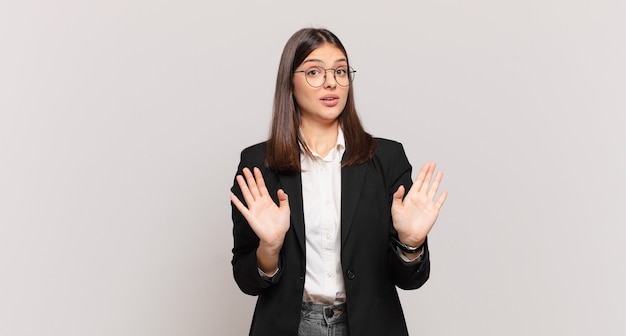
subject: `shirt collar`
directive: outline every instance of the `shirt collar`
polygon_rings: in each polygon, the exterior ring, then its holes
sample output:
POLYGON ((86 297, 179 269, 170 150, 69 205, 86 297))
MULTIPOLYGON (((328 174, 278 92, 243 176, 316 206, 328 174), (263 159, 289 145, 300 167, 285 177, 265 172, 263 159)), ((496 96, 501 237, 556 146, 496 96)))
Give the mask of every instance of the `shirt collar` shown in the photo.
MULTIPOLYGON (((331 161, 339 157, 340 161, 345 151, 345 138, 341 127, 338 127, 337 139, 334 147, 325 158, 321 158, 318 153, 312 152, 314 157, 323 160, 327 161, 331 161)), ((301 162, 306 155, 301 150, 301 162)), ((299 141, 299 148, 302 149, 302 145, 299 141)), ((300 130, 301 134, 302 132, 301 128, 300 130)))

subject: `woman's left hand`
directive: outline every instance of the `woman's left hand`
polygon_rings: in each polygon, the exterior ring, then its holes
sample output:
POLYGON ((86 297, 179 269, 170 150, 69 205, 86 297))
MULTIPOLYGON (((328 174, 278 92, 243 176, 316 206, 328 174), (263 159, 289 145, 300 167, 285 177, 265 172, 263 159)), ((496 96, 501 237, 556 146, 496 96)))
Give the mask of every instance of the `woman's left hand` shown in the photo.
POLYGON ((436 195, 444 173, 440 171, 433 177, 436 165, 433 161, 423 165, 417 176, 413 185, 403 199, 405 192, 405 186, 400 186, 393 196, 391 212, 394 227, 398 233, 398 237, 401 242, 407 245, 416 247, 423 244, 428 234, 436 222, 439 212, 447 197, 447 191, 444 190, 439 197, 435 200, 436 195))

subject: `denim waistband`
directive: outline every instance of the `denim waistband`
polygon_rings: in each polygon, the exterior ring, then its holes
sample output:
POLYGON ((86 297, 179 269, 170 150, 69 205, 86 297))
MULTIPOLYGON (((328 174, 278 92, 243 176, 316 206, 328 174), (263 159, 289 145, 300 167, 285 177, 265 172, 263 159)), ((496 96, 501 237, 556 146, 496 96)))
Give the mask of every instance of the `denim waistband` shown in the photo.
POLYGON ((328 325, 345 321, 347 318, 347 308, 345 303, 330 305, 320 304, 309 302, 302 302, 301 318, 305 319, 314 320, 325 320, 328 325))

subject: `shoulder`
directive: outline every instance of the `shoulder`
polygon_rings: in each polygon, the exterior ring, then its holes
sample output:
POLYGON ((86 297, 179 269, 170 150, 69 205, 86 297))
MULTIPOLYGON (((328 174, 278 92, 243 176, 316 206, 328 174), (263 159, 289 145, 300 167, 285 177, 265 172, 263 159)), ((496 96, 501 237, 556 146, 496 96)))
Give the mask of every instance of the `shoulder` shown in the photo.
POLYGON ((395 175, 411 169, 411 166, 405 152, 403 145, 399 142, 394 140, 377 137, 375 139, 377 146, 372 162, 375 166, 380 167, 379 169, 386 174, 390 174, 395 175))
POLYGON ((243 149, 241 152, 242 155, 253 155, 264 154, 266 149, 267 143, 266 141, 263 141, 250 146, 243 149))
POLYGON ((374 170, 378 172, 382 177, 386 186, 391 193, 395 192, 400 184, 410 187, 412 183, 411 178, 412 167, 405 153, 403 145, 397 141, 383 138, 375 137, 377 148, 371 163, 374 170))
POLYGON ((399 155, 401 156, 405 156, 404 148, 401 142, 390 139, 382 138, 378 137, 374 137, 375 143, 376 141, 377 147, 375 153, 375 157, 384 158, 391 158, 395 157, 399 155))
POLYGON ((243 149, 240 154, 240 161, 242 165, 247 166, 255 166, 262 167, 264 162, 266 147, 266 142, 261 142, 250 146, 243 149))
POLYGON ((395 148, 402 147, 402 144, 396 140, 378 137, 373 137, 379 147, 384 146, 382 147, 389 148, 395 148))

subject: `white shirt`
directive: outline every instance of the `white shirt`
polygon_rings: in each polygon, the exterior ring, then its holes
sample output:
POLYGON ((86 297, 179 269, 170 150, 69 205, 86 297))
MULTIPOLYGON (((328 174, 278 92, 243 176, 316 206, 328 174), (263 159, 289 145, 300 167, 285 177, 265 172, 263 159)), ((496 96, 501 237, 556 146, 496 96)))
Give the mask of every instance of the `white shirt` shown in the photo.
POLYGON ((302 191, 304 211, 306 246, 306 274, 303 301, 333 304, 346 301, 346 297, 340 257, 341 253, 341 160, 345 150, 345 140, 342 132, 339 127, 336 144, 324 158, 313 151, 313 158, 303 153, 301 155, 302 177, 302 191))

